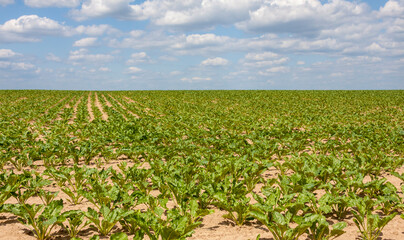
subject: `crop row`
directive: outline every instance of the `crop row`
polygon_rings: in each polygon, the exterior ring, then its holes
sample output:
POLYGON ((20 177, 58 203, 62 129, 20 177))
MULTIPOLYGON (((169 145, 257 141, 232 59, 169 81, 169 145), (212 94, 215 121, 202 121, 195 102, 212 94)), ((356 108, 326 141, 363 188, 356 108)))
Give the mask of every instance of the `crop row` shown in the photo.
POLYGON ((275 239, 296 239, 303 236, 313 239, 329 239, 343 235, 347 219, 352 217, 363 239, 376 239, 387 224, 403 211, 403 185, 393 185, 384 177, 390 174, 403 181, 404 175, 400 172, 403 165, 404 130, 403 97, 402 91, 312 92, 265 91, 91 92, 4 91, 0 98, 0 167, 0 204, 2 212, 14 215, 32 230, 38 239, 46 239, 54 236, 56 227, 62 227, 71 238, 81 237, 82 230, 91 225, 97 235, 123 239, 129 235, 136 239, 186 239, 202 223, 203 217, 218 209, 228 212, 223 217, 237 225, 258 221, 265 225, 275 239), (84 203, 90 204, 86 209, 66 210, 66 206, 80 206, 84 203), (111 161, 121 159, 117 167, 109 168, 111 161), (90 119, 88 103, 92 106, 94 120, 90 119))

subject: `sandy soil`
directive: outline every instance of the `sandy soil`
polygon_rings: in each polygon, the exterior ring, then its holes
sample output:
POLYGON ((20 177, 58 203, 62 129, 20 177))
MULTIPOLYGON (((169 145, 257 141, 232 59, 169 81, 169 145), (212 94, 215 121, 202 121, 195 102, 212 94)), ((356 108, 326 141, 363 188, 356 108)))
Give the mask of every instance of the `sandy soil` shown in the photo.
POLYGON ((102 116, 102 120, 107 121, 108 121, 108 115, 103 109, 102 105, 99 100, 98 98, 98 94, 96 92, 95 95, 95 104, 97 108, 98 108, 102 115, 101 118, 102 116))
MULTIPOLYGON (((236 239, 240 240, 255 239, 260 234, 260 239, 267 240, 273 239, 271 234, 264 225, 255 220, 247 223, 242 226, 237 226, 232 222, 223 218, 225 212, 214 208, 214 213, 204 217, 201 225, 189 239, 196 240, 231 240, 236 239)), ((21 240, 28 240, 35 239, 29 229, 17 221, 16 217, 10 214, 0 213, 0 239, 21 240)), ((381 238, 386 240, 391 239, 397 240, 404 239, 404 220, 397 216, 384 228, 381 238)), ((85 200, 80 205, 73 205, 66 201, 67 197, 57 186, 50 186, 45 189, 54 192, 59 191, 57 199, 64 199, 64 211, 76 209, 86 210, 88 206, 92 208, 92 204, 85 200)), ((345 220, 348 226, 345 229, 346 233, 335 239, 340 240, 358 240, 360 235, 350 216, 345 220)), ((128 166, 133 166, 133 163, 124 156, 115 161, 111 161, 102 167, 112 167, 117 170, 120 170, 117 166, 120 161, 128 161, 128 166)), ((53 230, 53 239, 67 239, 67 233, 58 227, 53 230)), ((82 239, 88 239, 93 235, 97 234, 96 230, 90 228, 86 228, 79 234, 82 239)), ((389 174, 385 174, 384 177, 399 189, 401 180, 389 174)), ((270 169, 263 174, 265 178, 270 178, 278 174, 275 169, 270 169)), ((40 161, 34 162, 39 173, 46 169, 40 161)), ((33 197, 27 201, 32 204, 41 202, 38 197, 33 197)), ((263 184, 259 184, 254 190, 258 192, 263 184)), ((6 203, 16 203, 15 199, 9 199, 6 203)), ((114 231, 119 231, 122 227, 118 224, 114 231)), ((404 167, 398 170, 398 173, 404 173, 404 167)), ((97 167, 94 163, 87 167, 97 167)), ((332 223, 336 223, 334 219, 329 219, 332 223)), ((299 239, 307 239, 307 236, 303 236, 299 239)), ((7 166, 6 169, 12 169, 12 166, 7 166)), ((142 167, 149 168, 147 164, 142 167)))
POLYGON ((106 99, 105 95, 102 94, 102 96, 105 102, 108 107, 113 107, 113 105, 106 99))

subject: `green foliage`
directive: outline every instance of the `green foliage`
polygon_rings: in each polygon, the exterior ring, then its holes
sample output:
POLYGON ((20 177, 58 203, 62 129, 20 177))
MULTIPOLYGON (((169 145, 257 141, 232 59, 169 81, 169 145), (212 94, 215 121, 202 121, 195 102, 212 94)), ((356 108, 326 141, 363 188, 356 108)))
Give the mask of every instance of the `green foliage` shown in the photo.
POLYGON ((305 217, 304 221, 311 225, 310 226, 308 230, 309 234, 309 238, 315 240, 326 240, 335 238, 341 235, 346 231, 342 230, 347 226, 346 222, 340 222, 333 225, 331 230, 329 224, 327 221, 324 215, 316 214, 309 214, 305 217))
POLYGON ((66 222, 67 220, 67 224, 62 223, 65 221, 59 223, 69 234, 70 238, 76 238, 79 232, 84 228, 90 224, 90 222, 86 219, 85 218, 84 212, 80 210, 69 210, 71 211, 63 212, 62 217, 66 222))
MULTIPOLYGON (((87 104, 96 101, 94 92, 70 91, 1 91, 0 102, 0 212, 33 212, 32 220, 24 220, 33 228, 45 219, 40 217, 45 209, 55 205, 55 199, 67 195, 66 200, 75 205, 88 201, 91 205, 88 211, 66 211, 56 221, 74 238, 78 238, 80 231, 91 223, 101 235, 110 234, 118 222, 124 228, 111 235, 110 239, 126 239, 126 234, 134 234, 134 239, 142 239, 146 235, 151 239, 187 239, 201 223, 203 217, 212 212, 214 207, 226 211, 225 217, 239 226, 255 218, 268 227, 276 239, 295 239, 305 232, 311 239, 331 239, 343 233, 344 223, 329 224, 329 220, 336 218, 343 222, 351 211, 363 236, 376 237, 393 216, 402 212, 404 204, 398 189, 381 176, 391 174, 403 181, 403 174, 398 173, 404 162, 403 113, 404 91, 169 91, 97 92, 98 98, 108 117, 108 122, 101 119, 101 112, 92 104, 94 120, 90 121, 87 104), (44 205, 27 204, 39 197, 44 205), (111 161, 117 168, 106 168, 111 161), (256 187, 266 181, 261 191, 256 187), (56 186, 62 195, 52 190, 56 186), (253 196, 257 204, 250 204, 253 196), (19 204, 8 204, 15 199, 19 204), (44 167, 46 172, 38 173, 44 167)), ((22 219, 30 219, 27 213, 22 219)))
POLYGON ((351 212, 354 216, 353 220, 355 224, 359 230, 364 240, 373 240, 377 239, 380 235, 383 229, 397 214, 397 212, 392 213, 383 217, 374 212, 381 208, 378 202, 369 198, 367 195, 365 198, 357 198, 352 200, 354 208, 351 212))
POLYGON ((113 228, 119 221, 132 213, 132 211, 124 211, 123 209, 119 208, 110 209, 110 208, 104 205, 103 204, 98 212, 92 208, 88 208, 88 211, 83 213, 93 225, 96 229, 97 228, 102 237, 110 233, 113 228))
POLYGON ((257 201, 257 204, 254 204, 251 215, 265 225, 272 234, 276 240, 297 240, 301 235, 305 233, 312 224, 311 222, 305 221, 305 216, 299 215, 299 210, 305 209, 302 203, 292 201, 294 200, 295 194, 283 195, 281 194, 281 190, 277 188, 265 187, 263 190, 264 198, 254 193, 254 197, 257 201), (296 226, 292 228, 292 224, 296 224, 296 226))
POLYGON ((63 218, 60 214, 63 207, 63 200, 56 200, 51 202, 47 206, 41 205, 19 204, 13 205, 10 210, 10 212, 18 217, 18 221, 30 228, 38 240, 44 240, 50 238, 52 229, 63 221, 63 218))

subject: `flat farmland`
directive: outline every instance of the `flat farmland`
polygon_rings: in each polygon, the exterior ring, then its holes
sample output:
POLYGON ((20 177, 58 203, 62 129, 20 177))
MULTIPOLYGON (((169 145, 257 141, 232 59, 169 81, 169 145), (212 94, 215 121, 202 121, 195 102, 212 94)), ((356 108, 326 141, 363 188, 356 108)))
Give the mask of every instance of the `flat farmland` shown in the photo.
POLYGON ((71 91, 1 90, 0 96, 0 239, 221 239, 278 239, 404 239, 404 111, 404 91, 101 91, 71 91))

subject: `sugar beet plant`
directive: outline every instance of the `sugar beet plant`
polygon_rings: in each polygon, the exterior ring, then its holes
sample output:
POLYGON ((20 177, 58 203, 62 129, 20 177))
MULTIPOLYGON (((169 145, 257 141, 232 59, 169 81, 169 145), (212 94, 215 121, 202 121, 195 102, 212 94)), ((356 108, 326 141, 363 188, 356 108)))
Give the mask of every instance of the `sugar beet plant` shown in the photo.
POLYGON ((224 219, 238 225, 260 221, 276 240, 297 239, 303 235, 310 239, 332 239, 343 234, 348 216, 352 216, 360 237, 374 240, 397 215, 403 216, 403 199, 399 192, 404 190, 404 185, 393 185, 386 176, 403 180, 402 168, 404 159, 404 91, 140 91, 93 92, 75 91, 0 91, 0 213, 14 214, 39 239, 66 237, 76 239, 83 238, 84 230, 94 235, 92 239, 108 236, 112 239, 127 239, 129 235, 137 239, 185 239, 191 236, 201 224, 204 217, 218 209, 225 211, 224 219))

